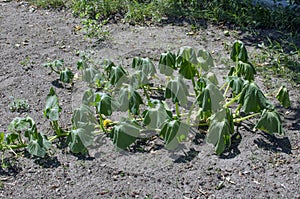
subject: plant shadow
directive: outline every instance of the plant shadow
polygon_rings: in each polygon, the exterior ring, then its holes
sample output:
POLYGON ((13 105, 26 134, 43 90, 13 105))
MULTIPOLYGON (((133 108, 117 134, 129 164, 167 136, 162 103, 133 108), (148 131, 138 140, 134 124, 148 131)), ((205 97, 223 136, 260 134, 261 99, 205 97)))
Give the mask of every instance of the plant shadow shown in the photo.
POLYGON ((14 158, 4 158, 2 161, 0 168, 0 176, 15 176, 22 171, 22 168, 18 166, 17 165, 16 161, 18 161, 14 158))
POLYGON ((263 138, 259 138, 255 140, 254 141, 255 144, 260 148, 267 150, 272 151, 276 153, 279 152, 288 154, 292 154, 291 149, 292 151, 292 147, 289 139, 287 138, 289 137, 278 138, 274 135, 270 134, 262 133, 263 138))
POLYGON ((242 139, 242 135, 240 134, 238 130, 237 131, 236 133, 232 135, 231 142, 231 146, 222 153, 219 157, 222 159, 230 159, 234 158, 241 153, 238 147, 240 144, 242 139))
POLYGON ((58 80, 60 79, 56 79, 57 80, 53 80, 51 83, 54 87, 59 88, 64 88, 64 85, 58 80))
POLYGON ((189 151, 183 153, 185 153, 185 154, 178 157, 174 160, 174 163, 186 163, 190 162, 195 158, 198 156, 199 152, 200 151, 195 150, 194 148, 190 148, 189 151))
POLYGON ((44 168, 59 168, 57 167, 61 166, 61 162, 56 158, 58 157, 51 157, 47 155, 43 158, 35 158, 34 163, 39 165, 44 168))

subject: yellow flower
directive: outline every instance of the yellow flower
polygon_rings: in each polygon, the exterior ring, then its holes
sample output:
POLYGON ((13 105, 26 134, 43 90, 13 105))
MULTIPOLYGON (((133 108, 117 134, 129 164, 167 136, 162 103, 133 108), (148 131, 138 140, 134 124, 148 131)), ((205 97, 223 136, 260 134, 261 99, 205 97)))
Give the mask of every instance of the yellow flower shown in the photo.
POLYGON ((111 124, 112 124, 113 121, 109 119, 105 119, 103 122, 103 126, 106 128, 111 124))

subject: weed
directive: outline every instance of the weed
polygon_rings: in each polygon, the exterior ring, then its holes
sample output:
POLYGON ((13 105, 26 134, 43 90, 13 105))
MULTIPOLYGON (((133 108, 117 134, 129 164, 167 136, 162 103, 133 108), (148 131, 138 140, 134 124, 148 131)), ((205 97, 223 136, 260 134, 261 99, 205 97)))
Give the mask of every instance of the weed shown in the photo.
POLYGON ((9 108, 11 112, 26 112, 28 111, 30 107, 28 103, 28 100, 24 99, 17 99, 12 96, 10 97, 13 101, 9 104, 9 108))

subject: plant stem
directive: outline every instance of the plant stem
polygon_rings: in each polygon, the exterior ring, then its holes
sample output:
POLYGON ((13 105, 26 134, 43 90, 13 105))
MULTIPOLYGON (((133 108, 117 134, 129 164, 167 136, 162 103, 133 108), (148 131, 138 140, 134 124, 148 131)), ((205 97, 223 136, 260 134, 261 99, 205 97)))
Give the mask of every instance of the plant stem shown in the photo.
POLYGON ((196 96, 198 96, 198 91, 196 89, 196 84, 194 78, 192 78, 192 82, 193 86, 196 96))
POLYGON ((50 65, 51 70, 58 74, 60 74, 60 71, 56 70, 51 66, 50 65))
POLYGON ((49 138, 49 142, 50 140, 51 142, 56 139, 61 137, 65 137, 69 135, 71 133, 69 132, 64 132, 66 133, 62 133, 59 135, 51 136, 53 137, 49 138))
POLYGON ((188 115, 187 122, 188 125, 190 125, 190 121, 191 115, 195 105, 197 102, 198 101, 195 101, 190 108, 188 115))
POLYGON ((222 107, 227 108, 237 100, 238 100, 241 95, 241 93, 240 93, 237 95, 228 102, 222 107))
POLYGON ((103 119, 101 113, 99 113, 99 121, 100 119, 99 123, 100 121, 100 126, 102 130, 106 133, 107 133, 107 132, 103 124, 103 119))
POLYGON ((179 105, 177 101, 175 104, 177 118, 179 119, 180 118, 179 105))
POLYGON ((230 85, 228 84, 223 95, 224 99, 225 98, 230 87, 230 85))
POLYGON ((240 118, 232 120, 236 123, 243 122, 241 121, 247 120, 253 117, 260 115, 262 113, 255 113, 250 115, 240 118))
POLYGON ((148 105, 151 106, 151 102, 149 101, 151 101, 149 95, 148 94, 145 86, 143 86, 143 90, 145 94, 148 101, 148 105))

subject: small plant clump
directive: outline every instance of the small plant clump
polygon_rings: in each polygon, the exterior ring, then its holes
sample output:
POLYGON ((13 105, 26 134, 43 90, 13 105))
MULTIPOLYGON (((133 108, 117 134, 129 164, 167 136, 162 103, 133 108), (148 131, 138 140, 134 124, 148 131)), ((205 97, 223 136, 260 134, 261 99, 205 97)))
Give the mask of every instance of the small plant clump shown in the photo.
MULTIPOLYGON (((126 149, 142 139, 162 139, 167 149, 174 150, 183 142, 188 141, 188 137, 194 132, 206 134, 206 141, 214 146, 216 154, 220 155, 231 146, 231 141, 235 134, 234 128, 236 124, 251 119, 255 124, 254 129, 261 130, 267 133, 283 135, 284 133, 280 116, 273 105, 255 82, 256 71, 254 65, 250 62, 245 45, 240 41, 235 41, 232 47, 230 57, 234 64, 230 69, 225 82, 220 86, 216 75, 211 71, 215 64, 211 55, 208 51, 185 46, 179 49, 177 53, 167 52, 161 54, 158 65, 154 64, 149 58, 136 57, 132 59, 131 69, 126 70, 121 66, 115 65, 112 61, 104 60, 99 69, 89 64, 85 56, 77 62, 78 77, 89 85, 89 89, 84 92, 81 105, 73 111, 71 122, 72 126, 68 129, 61 129, 59 120, 62 108, 55 90, 51 88, 47 97, 43 116, 48 119, 55 135, 49 137, 38 131, 35 122, 28 116, 24 118, 14 118, 9 127, 10 134, 0 133, 0 150, 4 151, 26 148, 29 153, 36 156, 43 157, 47 152, 54 141, 64 139, 72 153, 87 154, 89 146, 93 144, 95 136, 106 136, 110 138, 115 146, 120 149, 126 149), (114 114, 123 115, 119 121, 114 120, 114 114)), ((285 87, 281 87, 276 97, 284 107, 290 107, 289 95, 285 87)), ((61 66, 61 62, 47 64, 51 69, 58 70, 54 66, 61 66)))
POLYGON ((24 99, 20 99, 14 98, 12 95, 11 99, 13 100, 9 105, 9 110, 12 112, 26 112, 28 111, 30 107, 28 103, 28 100, 24 99))

